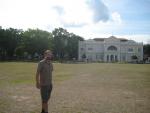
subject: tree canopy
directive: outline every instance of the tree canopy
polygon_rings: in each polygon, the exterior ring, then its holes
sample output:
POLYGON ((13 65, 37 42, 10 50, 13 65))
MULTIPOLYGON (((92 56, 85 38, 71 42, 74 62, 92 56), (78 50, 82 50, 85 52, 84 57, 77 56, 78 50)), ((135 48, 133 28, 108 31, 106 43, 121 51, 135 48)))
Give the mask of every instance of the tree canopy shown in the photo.
POLYGON ((72 33, 69 33, 66 29, 60 28, 56 28, 51 32, 45 31, 38 29, 29 29, 25 31, 24 31, 20 29, 9 28, 7 29, 2 29, 2 27, 0 27, 0 60, 8 60, 15 59, 17 58, 22 59, 30 55, 31 59, 35 57, 36 56, 42 56, 43 52, 47 49, 51 49, 53 52, 55 60, 56 59, 62 60, 67 59, 65 60, 70 60, 74 58, 77 58, 78 54, 78 41, 80 40, 84 40, 83 38, 79 36, 72 33))
POLYGON ((150 56, 150 44, 146 44, 146 46, 145 44, 143 48, 144 50, 144 54, 148 56, 150 56))
POLYGON ((83 38, 79 36, 72 33, 70 33, 66 30, 62 28, 57 28, 52 31, 53 39, 52 38, 53 46, 53 50, 55 58, 62 59, 69 59, 69 60, 73 58, 76 58, 77 60, 78 54, 78 41, 84 40, 83 38))

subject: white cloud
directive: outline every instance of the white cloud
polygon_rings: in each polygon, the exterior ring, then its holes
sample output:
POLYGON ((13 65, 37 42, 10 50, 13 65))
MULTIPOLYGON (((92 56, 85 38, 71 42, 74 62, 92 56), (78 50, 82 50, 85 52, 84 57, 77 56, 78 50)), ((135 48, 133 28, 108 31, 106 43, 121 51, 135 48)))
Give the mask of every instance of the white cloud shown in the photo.
POLYGON ((52 28, 62 26, 60 27, 67 26, 71 26, 80 27, 87 24, 91 24, 93 22, 93 18, 95 18, 97 22, 101 20, 103 20, 103 21, 108 18, 106 6, 99 0, 99 2, 95 0, 95 1, 92 8, 88 8, 90 4, 87 3, 88 0, 78 0, 74 1, 66 0, 0 0, 2 7, 0 7, 0 13, 1 15, 0 20, 0 24, 4 27, 13 27, 26 29, 27 28, 34 28, 38 27, 43 29, 44 27, 46 30, 47 26, 48 26, 52 28), (100 3, 99 5, 95 3, 100 3), (100 12, 98 11, 103 10, 100 12))
MULTIPOLYGON (((77 34, 82 36, 87 39, 89 38, 100 37, 108 37, 113 34, 119 34, 118 32, 122 31, 126 32, 126 28, 129 26, 130 29, 132 27, 128 25, 127 25, 121 17, 122 15, 118 12, 120 11, 115 11, 111 12, 108 6, 110 6, 103 2, 110 1, 108 0, 73 0, 21 0, 0 0, 0 26, 7 28, 8 27, 20 28, 24 29, 31 28, 37 28, 45 30, 51 31, 55 28, 59 27, 63 27, 67 29, 69 32, 73 32, 77 34)), ((145 37, 143 40, 145 43, 147 39, 148 41, 149 35, 142 35, 134 36, 128 35, 124 37, 138 37, 134 39, 143 41, 141 40, 143 39, 139 37, 145 37)), ((133 29, 134 25, 132 28, 133 29)))
POLYGON ((11 27, 27 29, 28 28, 35 28, 46 29, 46 27, 50 25, 53 26, 61 26, 61 25, 58 19, 58 15, 52 10, 51 9, 51 5, 49 1, 47 0, 44 1, 40 0, 4 0, 1 1, 3 3, 3 7, 0 7, 0 25, 4 27, 11 27))
POLYGON ((74 1, 62 0, 64 1, 61 5, 60 3, 58 4, 54 4, 54 8, 55 6, 54 10, 56 10, 56 13, 57 11, 59 17, 59 21, 65 26, 73 26, 71 27, 76 26, 74 27, 84 25, 90 23, 91 21, 92 16, 91 12, 87 7, 87 3, 86 5, 85 0, 80 0, 74 1), (60 15, 60 7, 63 10, 60 15))
POLYGON ((110 17, 109 12, 109 11, 107 7, 102 1, 103 0, 88 0, 87 4, 88 4, 91 9, 93 13, 93 21, 96 23, 100 21, 107 22, 109 19, 109 15, 110 17))
POLYGON ((120 25, 122 22, 122 20, 120 14, 117 12, 113 12, 111 16, 112 16, 112 20, 115 22, 119 23, 120 25))

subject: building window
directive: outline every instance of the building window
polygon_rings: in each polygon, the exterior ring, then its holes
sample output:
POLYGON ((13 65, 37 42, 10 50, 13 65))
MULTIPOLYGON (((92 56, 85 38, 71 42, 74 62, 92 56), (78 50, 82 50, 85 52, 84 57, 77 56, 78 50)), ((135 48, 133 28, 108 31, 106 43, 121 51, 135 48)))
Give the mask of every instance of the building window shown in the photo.
POLYGON ((85 49, 81 48, 79 49, 82 51, 85 49))
POLYGON ((96 55, 96 59, 99 59, 99 55, 96 55))
POLYGON ((115 61, 118 61, 118 57, 119 56, 115 55, 115 61))
POLYGON ((108 49, 110 51, 117 51, 117 48, 114 46, 109 46, 108 49))
POLYGON ((129 48, 128 51, 129 52, 133 52, 133 48, 129 48))
POLYGON ((124 61, 126 61, 126 56, 123 56, 122 59, 124 61))
POLYGON ((114 61, 114 55, 111 55, 110 58, 111 61, 114 61))
POLYGON ((141 48, 138 48, 138 52, 141 52, 141 48))
POLYGON ((109 55, 107 55, 107 61, 109 61, 109 55))
POLYGON ((88 50, 93 50, 93 48, 88 48, 88 50))

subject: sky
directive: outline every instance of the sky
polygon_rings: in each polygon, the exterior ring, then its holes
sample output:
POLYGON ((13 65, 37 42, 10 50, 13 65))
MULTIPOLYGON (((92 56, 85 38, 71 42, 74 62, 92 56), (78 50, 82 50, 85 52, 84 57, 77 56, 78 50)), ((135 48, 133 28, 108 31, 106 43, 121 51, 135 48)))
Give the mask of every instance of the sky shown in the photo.
POLYGON ((150 43, 150 0, 0 0, 0 25, 3 28, 7 28, 11 27, 19 29, 27 30, 29 28, 35 29, 38 28, 44 30, 46 30, 50 32, 56 28, 62 27, 68 30, 66 31, 72 32, 85 38, 85 39, 100 38, 107 38, 112 35, 113 35, 119 38, 125 38, 134 40, 138 42, 150 43))

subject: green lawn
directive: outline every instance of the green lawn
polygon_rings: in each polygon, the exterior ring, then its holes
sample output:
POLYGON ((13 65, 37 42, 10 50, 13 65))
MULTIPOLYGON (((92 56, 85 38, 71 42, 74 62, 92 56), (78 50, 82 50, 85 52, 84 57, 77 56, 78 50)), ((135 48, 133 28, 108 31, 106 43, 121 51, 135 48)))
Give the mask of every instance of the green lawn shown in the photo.
MULTIPOLYGON (((150 64, 136 64, 100 63, 78 64, 65 64, 55 63, 54 66, 53 80, 54 86, 54 90, 52 95, 52 99, 49 106, 51 113, 149 113, 150 111, 150 64)), ((40 98, 39 91, 35 87, 35 75, 37 63, 22 62, 5 62, 0 64, 0 113, 36 113, 40 112, 40 98)))
MULTIPOLYGON (((35 76, 37 65, 37 63, 31 63, 25 62, 21 63, 15 62, 8 62, 6 63, 0 63, 0 86, 2 86, 2 87, 6 85, 15 85, 30 84, 34 84, 35 80, 35 76)), ((54 73, 55 77, 54 75, 54 81, 58 82, 67 79, 74 73, 73 69, 67 69, 69 68, 65 65, 53 64, 56 65, 56 69, 57 69, 54 73)))

